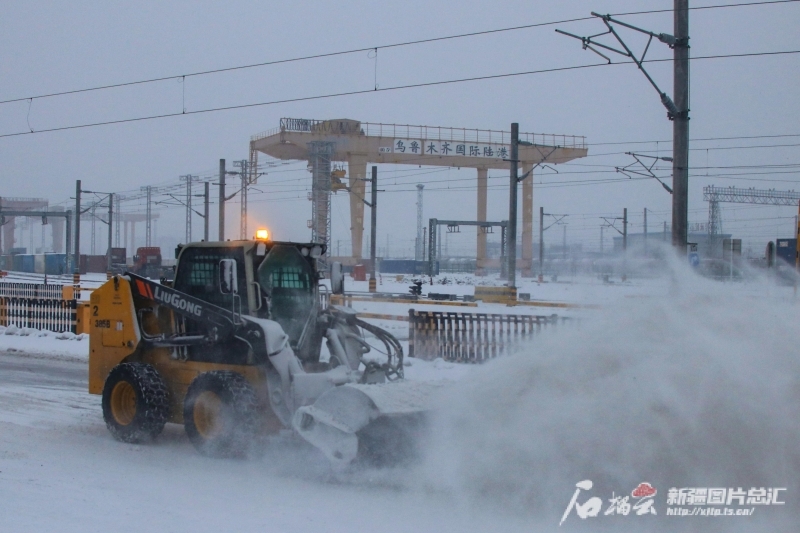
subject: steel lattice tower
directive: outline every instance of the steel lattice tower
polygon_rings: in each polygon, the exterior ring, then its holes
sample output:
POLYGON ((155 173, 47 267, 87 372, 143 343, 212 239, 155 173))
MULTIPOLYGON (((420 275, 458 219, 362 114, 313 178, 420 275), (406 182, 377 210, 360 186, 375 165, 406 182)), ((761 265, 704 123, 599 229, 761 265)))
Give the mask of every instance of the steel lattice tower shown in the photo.
POLYGON ((424 184, 417 184, 417 191, 418 189, 417 198, 417 233, 415 243, 415 260, 419 261, 424 260, 424 241, 423 218, 423 194, 424 184))
POLYGON ((716 256, 717 246, 719 236, 722 232, 722 224, 721 213, 717 196, 712 194, 709 198, 709 218, 708 225, 709 247, 712 255, 716 256))
MULTIPOLYGON (((710 245, 715 246, 719 235, 722 230, 721 214, 719 206, 721 202, 765 205, 788 206, 797 206, 800 199, 800 192, 790 191, 765 190, 752 188, 746 189, 741 189, 734 187, 725 187, 707 186, 703 188, 704 200, 709 202, 709 218, 708 229, 710 245)), ((714 247, 712 253, 716 254, 716 248, 714 247)))
MULTIPOLYGON (((315 141, 308 143, 309 159, 312 175, 312 191, 311 195, 312 207, 312 217, 310 225, 312 232, 311 241, 317 243, 324 244, 326 248, 330 246, 331 223, 331 160, 335 150, 335 142, 315 141)), ((320 257, 319 264, 320 271, 326 269, 325 259, 320 257)))
POLYGON ((185 238, 187 244, 192 242, 192 182, 198 178, 191 175, 180 176, 180 179, 186 181, 186 200, 185 205, 186 209, 185 222, 185 238))

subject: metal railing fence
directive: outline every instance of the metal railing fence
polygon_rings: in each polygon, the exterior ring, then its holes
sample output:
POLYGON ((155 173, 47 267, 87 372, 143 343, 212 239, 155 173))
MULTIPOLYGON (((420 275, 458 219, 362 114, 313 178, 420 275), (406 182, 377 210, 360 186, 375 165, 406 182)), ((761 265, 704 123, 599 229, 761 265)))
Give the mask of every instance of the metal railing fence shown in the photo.
POLYGON ((567 319, 556 315, 545 316, 539 315, 517 315, 473 313, 416 311, 412 308, 409 312, 409 356, 430 360, 440 357, 448 361, 476 363, 511 353, 516 350, 520 342, 530 338, 544 327, 551 326, 567 319))
POLYGON ((13 325, 19 327, 53 331, 58 333, 68 331, 76 334, 77 318, 77 300, 29 298, 18 297, 0 296, 0 325, 7 326, 13 325))

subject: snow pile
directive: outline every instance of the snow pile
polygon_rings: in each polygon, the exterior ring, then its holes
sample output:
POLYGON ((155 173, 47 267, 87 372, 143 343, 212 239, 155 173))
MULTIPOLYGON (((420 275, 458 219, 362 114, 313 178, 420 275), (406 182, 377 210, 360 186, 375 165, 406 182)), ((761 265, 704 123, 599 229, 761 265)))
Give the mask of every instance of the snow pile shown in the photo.
POLYGON ((575 328, 547 331, 522 353, 487 363, 447 390, 435 419, 436 435, 420 473, 426 487, 451 492, 466 508, 481 504, 531 516, 549 530, 555 530, 580 480, 593 480, 594 488, 581 494, 579 504, 596 495, 603 500, 601 516, 583 521, 572 511, 563 528, 579 527, 586 531, 609 527, 651 529, 657 524, 674 531, 684 526, 701 526, 707 530, 752 530, 754 523, 796 524, 798 507, 791 504, 800 489, 800 419, 800 364, 795 335, 798 315, 796 303, 787 298, 752 297, 774 292, 774 288, 723 284, 701 279, 673 265, 681 279, 670 297, 623 301, 575 328), (787 487, 785 506, 760 506, 752 517, 697 518, 665 517, 667 493, 671 487, 787 487), (655 501, 659 516, 603 516, 612 494, 626 496, 642 482, 649 482, 659 491, 655 501))
POLYGON ((8 325, 10 326, 0 326, 0 352, 16 352, 44 357, 49 357, 84 360, 88 360, 89 345, 89 335, 84 333, 76 335, 70 332, 56 332, 8 325))

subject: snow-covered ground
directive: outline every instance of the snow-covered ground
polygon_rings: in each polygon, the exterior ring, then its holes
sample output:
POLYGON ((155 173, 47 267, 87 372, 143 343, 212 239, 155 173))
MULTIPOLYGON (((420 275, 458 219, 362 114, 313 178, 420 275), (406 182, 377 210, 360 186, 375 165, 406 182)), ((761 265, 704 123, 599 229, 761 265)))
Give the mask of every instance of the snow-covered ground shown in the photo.
MULTIPOLYGON (((672 278, 609 284, 590 278, 538 284, 527 280, 532 298, 594 307, 559 309, 480 305, 479 312, 581 314, 580 328, 549 328, 514 355, 483 364, 463 366, 443 361, 411 360, 405 371, 409 380, 447 380, 432 417, 432 436, 419 463, 403 469, 362 469, 335 474, 318 452, 287 432, 271 439, 262 455, 240 460, 208 459, 197 454, 179 426, 169 425, 155 444, 136 446, 113 441, 103 423, 99 397, 86 394, 86 340, 0 334, 0 531, 193 531, 359 532, 454 531, 462 532, 569 531, 798 531, 800 480, 800 419, 800 361, 796 344, 798 305, 793 290, 761 279, 746 283, 717 283, 698 278, 676 265, 672 278), (751 517, 666 517, 666 495, 671 487, 784 487, 786 505, 757 506, 751 517), (643 480, 657 488, 655 516, 605 516, 612 494, 625 495, 643 480), (578 504, 595 495, 603 500, 600 516, 581 520, 573 509, 562 526, 558 525, 579 481, 593 479, 594 488, 579 495, 578 504)), ((374 302, 355 302, 361 311, 403 315, 409 306, 374 302)), ((408 283, 384 280, 378 290, 406 292, 408 283)), ((435 285, 433 292, 472 291, 472 285, 435 285)), ((407 323, 380 321, 401 335, 407 323)), ((349 279, 348 290, 362 290, 349 279)), ((474 313, 476 308, 452 308, 474 313)))
POLYGON ((19 353, 34 357, 46 357, 84 361, 88 361, 89 347, 89 338, 88 334, 75 335, 68 332, 58 333, 30 328, 21 328, 14 326, 5 327, 0 325, 0 351, 11 353, 19 353))

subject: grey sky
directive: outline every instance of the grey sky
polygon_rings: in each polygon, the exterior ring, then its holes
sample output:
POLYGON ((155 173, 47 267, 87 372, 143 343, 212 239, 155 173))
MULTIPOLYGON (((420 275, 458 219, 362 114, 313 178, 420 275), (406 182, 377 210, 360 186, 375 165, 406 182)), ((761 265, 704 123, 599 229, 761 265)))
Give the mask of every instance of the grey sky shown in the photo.
MULTIPOLYGON (((214 175, 219 158, 246 159, 249 136, 277 126, 280 117, 347 118, 375 122, 503 129, 516 120, 522 131, 586 135, 590 157, 557 168, 561 174, 536 174, 534 207, 569 215, 568 238, 597 247, 601 214, 616 216, 628 207, 634 233, 641 230, 641 209, 649 208, 651 229, 669 220, 670 196, 653 180, 587 184, 574 181, 621 177, 608 171, 631 162, 622 152, 656 150, 667 156, 670 143, 602 145, 609 142, 670 140, 672 129, 657 95, 633 64, 378 93, 59 132, 0 138, 0 196, 35 196, 63 202, 73 194, 75 178, 94 190, 131 191, 145 185, 176 183, 182 174, 214 175)), ((0 20, 0 100, 417 39, 587 16, 591 10, 614 13, 671 8, 672 1, 661 1, 393 2, 8 2, 0 20)), ((364 52, 350 55, 151 84, 43 99, 0 105, 0 134, 101 121, 206 108, 373 88, 376 62, 364 52)), ((796 97, 798 55, 692 61, 691 138, 800 134, 796 97)), ((596 63, 602 60, 550 26, 378 51, 377 82, 380 87, 596 63)), ((751 165, 800 164, 799 147, 723 149, 733 147, 800 144, 800 137, 693 142, 689 205, 691 222, 706 222, 708 205, 701 200, 703 185, 796 189, 796 168, 718 168, 751 165), (733 180, 711 175, 740 174, 733 180)), ((425 217, 475 219, 475 171, 455 169, 423 174, 436 169, 386 166, 379 168, 384 193, 379 200, 379 246, 385 246, 387 233, 396 246, 409 247, 415 231, 415 183, 426 183, 425 217)), ((799 50, 796 28, 800 19, 800 3, 692 11, 690 15, 691 56, 799 50)), ((276 239, 307 239, 311 207, 305 192, 311 183, 303 162, 270 171, 251 194, 250 217, 272 228, 276 239)), ((796 209, 724 205, 723 226, 759 248, 771 238, 791 235, 796 209)), ((157 233, 176 242, 183 238, 183 208, 162 210, 157 233)), ((507 217, 507 179, 490 180, 489 219, 507 217)), ((341 192, 333 201, 333 241, 349 239, 348 202, 341 192)), ((671 13, 624 17, 631 23, 660 32, 672 33, 671 13)), ((673 93, 670 62, 649 64, 648 69, 665 92, 673 93)), ((603 24, 597 20, 557 25, 576 34, 601 33, 603 24)), ((239 205, 231 201, 228 211, 229 238, 237 234, 239 205)), ((452 239, 453 249, 474 247, 472 233, 452 239)), ((670 58, 672 50, 656 42, 647 57, 670 58)), ((641 51, 645 40, 630 31, 622 35, 641 51)), ((195 218, 194 236, 202 235, 202 220, 195 218)), ((737 3, 705 0, 691 6, 737 3)), ((122 209, 142 209, 131 202, 122 209)))

